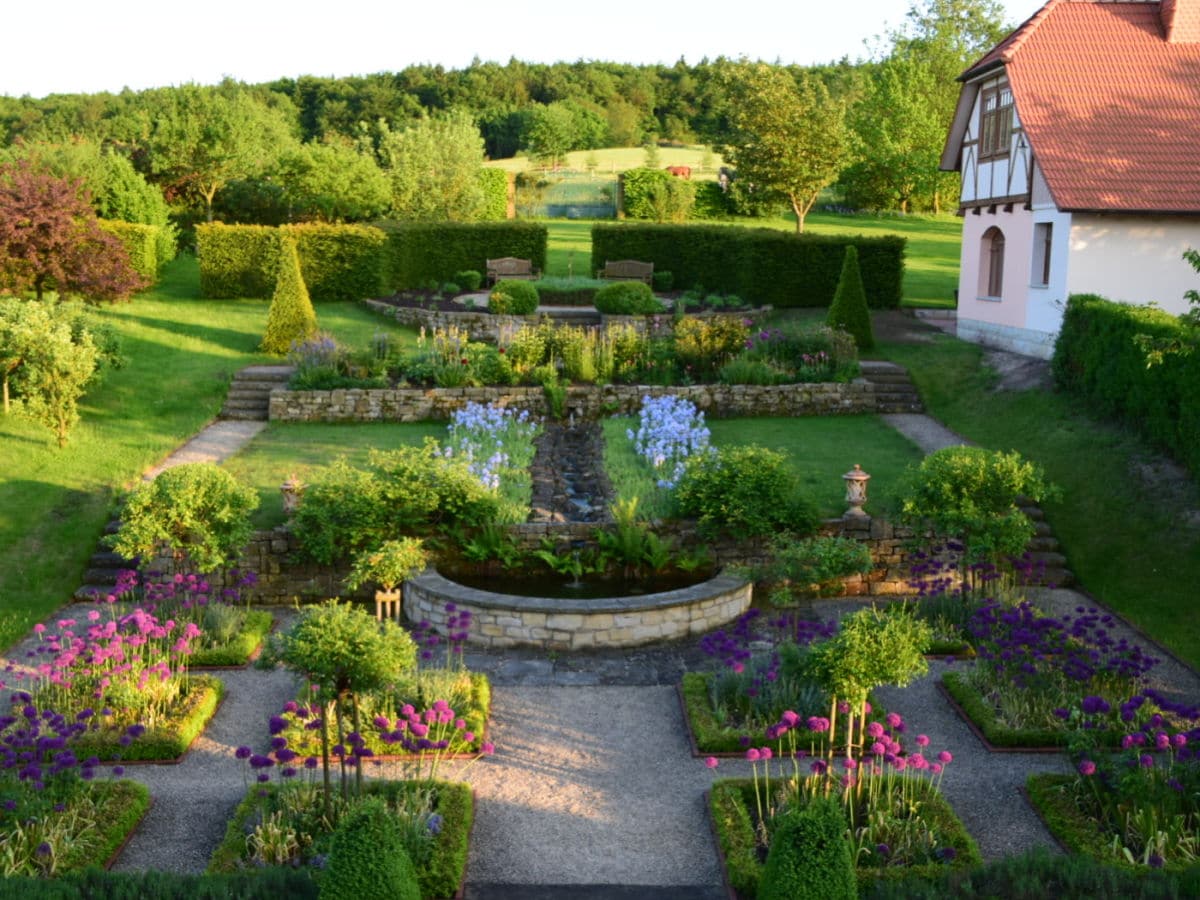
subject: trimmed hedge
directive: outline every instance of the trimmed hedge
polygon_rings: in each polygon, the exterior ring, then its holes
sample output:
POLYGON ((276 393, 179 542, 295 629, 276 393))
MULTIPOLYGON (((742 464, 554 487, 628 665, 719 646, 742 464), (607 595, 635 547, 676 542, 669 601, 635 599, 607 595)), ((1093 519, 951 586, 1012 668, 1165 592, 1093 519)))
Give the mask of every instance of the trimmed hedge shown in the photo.
POLYGON ((119 239, 127 251, 133 269, 151 283, 156 281, 160 264, 167 261, 158 259, 158 245, 160 228, 156 226, 102 219, 97 221, 101 229, 119 239))
POLYGON ((1186 340, 1187 332, 1176 317, 1156 308, 1115 303, 1097 295, 1074 295, 1069 298, 1051 365, 1057 386, 1079 398, 1095 412, 1130 425, 1145 438, 1168 452, 1189 468, 1194 475, 1200 476, 1200 353, 1166 355, 1161 363, 1147 367, 1145 354, 1135 343, 1135 336, 1144 335, 1165 341, 1186 340))
POLYGON ((115 900, 255 900, 277 900, 283 896, 291 900, 317 900, 318 888, 309 871, 270 867, 251 872, 216 875, 183 875, 152 870, 141 872, 108 872, 96 867, 77 874, 66 874, 53 879, 26 877, 0 878, 0 897, 4 900, 115 900))
POLYGON ((196 243, 200 274, 200 289, 202 297, 213 299, 246 298, 270 298, 275 287, 279 250, 278 228, 255 225, 229 225, 218 223, 196 224, 196 243))
POLYGON ((507 219, 509 173, 502 169, 496 168, 481 168, 478 173, 479 183, 482 190, 483 200, 480 216, 481 221, 503 221, 507 219))
POLYGON ((706 290, 743 296, 757 305, 770 304, 779 307, 828 307, 833 299, 842 270, 846 246, 856 246, 868 305, 872 308, 897 308, 901 302, 906 239, 898 236, 873 237, 855 236, 797 235, 771 229, 734 228, 716 225, 610 224, 599 223, 592 227, 592 269, 599 270, 607 260, 632 258, 654 262, 656 269, 673 272, 675 289, 686 290, 701 284, 706 290))
POLYGON ((285 226, 281 229, 267 226, 209 223, 196 226, 197 250, 200 266, 201 295, 207 298, 268 298, 273 294, 278 268, 281 230, 295 238, 305 282, 314 301, 357 299, 375 296, 382 292, 386 237, 379 229, 368 226, 312 224, 285 226))
POLYGON ((388 290, 415 289, 430 281, 443 282, 450 280, 456 272, 468 269, 486 271, 486 260, 505 257, 531 259, 534 268, 545 270, 547 230, 544 225, 530 222, 506 221, 477 223, 382 223, 380 227, 387 233, 385 276, 388 290))

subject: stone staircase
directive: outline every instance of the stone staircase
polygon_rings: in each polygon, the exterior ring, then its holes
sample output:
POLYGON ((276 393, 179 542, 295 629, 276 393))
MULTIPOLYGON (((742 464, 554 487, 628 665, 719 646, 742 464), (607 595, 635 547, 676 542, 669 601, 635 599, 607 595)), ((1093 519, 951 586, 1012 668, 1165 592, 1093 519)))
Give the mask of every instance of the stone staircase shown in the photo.
MULTIPOLYGON (((137 568, 135 563, 108 549, 101 543, 89 559, 83 578, 83 584, 74 592, 74 599, 80 601, 94 601, 97 597, 102 598, 111 592, 117 582, 119 571, 137 568)), ((120 518, 114 518, 105 527, 105 536, 113 534, 120 528, 120 518)))
POLYGON ((907 370, 894 363, 882 361, 864 360, 859 363, 863 379, 874 386, 878 412, 882 414, 893 413, 924 413, 924 407, 918 391, 911 381, 907 370))
POLYGON ((227 419, 264 421, 268 420, 269 398, 271 391, 284 388, 295 368, 291 366, 256 365, 247 367, 236 373, 228 391, 224 405, 219 414, 219 418, 227 419))
POLYGON ((1034 524, 1035 532, 1027 547, 1028 560, 1032 567, 1029 578, 1033 583, 1062 587, 1072 585, 1075 580, 1073 573, 1067 567, 1067 561, 1054 534, 1041 509, 1037 504, 1027 498, 1018 499, 1018 506, 1034 524))

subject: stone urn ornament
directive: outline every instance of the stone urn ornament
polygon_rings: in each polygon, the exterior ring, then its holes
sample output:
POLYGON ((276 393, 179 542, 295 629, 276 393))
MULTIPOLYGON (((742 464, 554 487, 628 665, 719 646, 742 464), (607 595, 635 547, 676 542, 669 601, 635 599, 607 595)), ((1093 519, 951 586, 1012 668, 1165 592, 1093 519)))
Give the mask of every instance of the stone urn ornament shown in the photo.
POLYGON ((867 483, 871 476, 863 471, 859 464, 855 464, 852 470, 842 476, 846 486, 846 494, 845 498, 849 508, 845 512, 844 517, 864 518, 870 516, 862 508, 867 500, 867 483))

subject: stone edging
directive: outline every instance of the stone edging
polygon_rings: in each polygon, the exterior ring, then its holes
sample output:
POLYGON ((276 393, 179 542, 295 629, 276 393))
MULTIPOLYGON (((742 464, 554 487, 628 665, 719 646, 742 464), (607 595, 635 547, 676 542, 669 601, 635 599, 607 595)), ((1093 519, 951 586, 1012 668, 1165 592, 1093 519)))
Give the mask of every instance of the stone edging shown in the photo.
POLYGON ((625 598, 580 599, 552 599, 498 594, 457 584, 431 569, 404 584, 404 613, 410 621, 427 621, 439 632, 446 633, 447 601, 472 614, 468 643, 495 648, 530 645, 556 650, 630 646, 700 634, 735 619, 749 608, 753 585, 732 575, 720 575, 694 586, 659 593, 625 598))

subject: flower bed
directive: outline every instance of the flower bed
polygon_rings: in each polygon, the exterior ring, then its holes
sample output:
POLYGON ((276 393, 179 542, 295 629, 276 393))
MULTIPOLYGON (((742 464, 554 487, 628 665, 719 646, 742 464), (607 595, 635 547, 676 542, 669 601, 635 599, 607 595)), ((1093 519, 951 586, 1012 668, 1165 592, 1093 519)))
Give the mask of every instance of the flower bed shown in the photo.
MULTIPOLYGON (((894 858, 883 860, 877 851, 861 856, 855 872, 860 888, 868 887, 875 880, 932 879, 949 870, 965 870, 980 864, 981 859, 977 846, 940 792, 926 781, 916 781, 902 786, 911 790, 917 815, 937 838, 939 858, 908 866, 894 858)), ((756 837, 755 787, 753 781, 745 779, 728 779, 715 782, 709 797, 709 812, 725 864, 726 881, 740 899, 758 897, 765 861, 756 837)))
POLYGON ((253 661, 274 623, 274 615, 267 610, 245 610, 243 624, 237 633, 221 646, 197 649, 192 655, 190 661, 190 669, 209 669, 240 668, 253 661))
POLYGON ((1145 675, 1159 662, 1138 647, 1111 635, 1112 617, 1090 608, 1078 607, 1073 615, 1051 618, 1024 601, 1012 607, 991 601, 981 606, 971 617, 969 628, 979 658, 961 673, 947 673, 942 682, 945 691, 985 740, 996 748, 1041 748, 1066 746, 1074 732, 1084 731, 1098 744, 1115 747, 1136 716, 1158 713, 1177 716, 1177 705, 1156 691, 1145 687, 1145 675))
MULTIPOLYGON (((83 783, 65 799, 56 801, 52 808, 32 818, 29 808, 17 805, 0 812, 0 875, 7 877, 18 875, 54 876, 111 864, 151 806, 148 788, 134 782, 123 780, 83 783)), ((9 802, 14 802, 9 792, 5 792, 9 802)))
MULTIPOLYGON (((469 837, 474 815, 472 792, 465 783, 438 781, 370 781, 363 787, 367 796, 381 796, 392 808, 405 803, 413 791, 427 789, 432 792, 432 812, 420 826, 429 832, 428 857, 413 861, 424 899, 455 897, 465 874, 469 837), (435 833, 428 825, 434 821, 435 833)), ((318 879, 331 832, 321 819, 318 802, 305 784, 263 786, 252 788, 234 811, 223 840, 213 853, 207 871, 214 873, 257 868, 247 849, 254 843, 247 838, 264 832, 263 825, 279 820, 281 811, 310 808, 312 812, 304 821, 310 830, 303 832, 289 864, 312 866, 318 879)), ((407 826, 408 819, 398 816, 398 821, 407 826)))
MULTIPOLYGON (((360 715, 377 726, 362 733, 364 744, 376 759, 405 758, 419 752, 421 748, 409 748, 390 738, 393 721, 399 718, 407 721, 419 710, 433 709, 439 703, 458 712, 447 722, 433 723, 424 737, 447 741, 444 756, 478 755, 486 742, 491 700, 491 689, 488 677, 483 673, 432 670, 420 672, 389 690, 364 696, 360 702, 360 715), (383 721, 389 722, 385 728, 379 724, 383 721)), ((315 728, 309 728, 311 709, 293 703, 288 705, 281 717, 285 725, 277 732, 287 739, 289 747, 301 756, 314 756, 320 754, 320 740, 315 728)))
POLYGON ((105 761, 146 762, 177 762, 185 754, 216 712, 225 691, 224 683, 218 677, 207 675, 194 675, 184 681, 170 710, 159 716, 148 726, 137 724, 124 728, 113 726, 90 732, 81 737, 76 745, 78 755, 95 755, 105 761))

